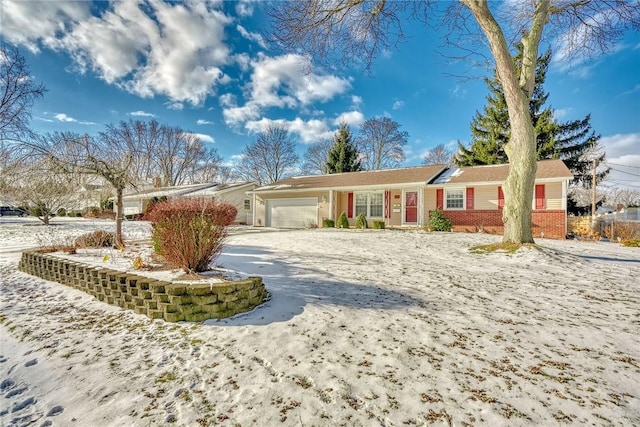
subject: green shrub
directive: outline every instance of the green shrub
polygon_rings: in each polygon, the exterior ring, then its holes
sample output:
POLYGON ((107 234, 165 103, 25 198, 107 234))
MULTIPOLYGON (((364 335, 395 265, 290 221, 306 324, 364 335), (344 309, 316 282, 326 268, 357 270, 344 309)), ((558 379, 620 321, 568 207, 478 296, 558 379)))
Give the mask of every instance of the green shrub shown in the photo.
POLYGON ((381 220, 375 220, 373 221, 372 222, 372 228, 375 229, 385 229, 385 222, 381 220))
POLYGON ((56 215, 62 217, 66 216, 66 209, 61 207, 56 211, 56 215))
POLYGON ((89 233, 84 234, 75 239, 75 248, 90 248, 113 247, 115 240, 115 233, 102 230, 96 230, 96 231, 89 233))
POLYGON ((322 226, 324 228, 334 228, 335 226, 335 221, 331 219, 325 219, 327 218, 323 219, 322 226))
POLYGON ((355 228, 360 229, 364 229, 368 228, 368 225, 367 220, 364 214, 365 213, 361 213, 356 217, 355 224, 355 228))
POLYGON ((432 231, 451 231, 453 226, 451 220, 445 216, 441 210, 436 210, 432 212, 429 219, 428 228, 432 231))
POLYGON ((152 237, 154 248, 163 255, 168 264, 182 269, 187 273, 199 272, 208 270, 210 264, 222 251, 227 233, 227 226, 233 222, 237 214, 237 209, 229 203, 219 203, 213 200, 195 199, 175 199, 156 204, 147 215, 152 224, 152 237))
POLYGON ((338 228, 344 228, 348 229, 349 227, 349 221, 345 212, 342 212, 339 217, 336 226, 338 228))

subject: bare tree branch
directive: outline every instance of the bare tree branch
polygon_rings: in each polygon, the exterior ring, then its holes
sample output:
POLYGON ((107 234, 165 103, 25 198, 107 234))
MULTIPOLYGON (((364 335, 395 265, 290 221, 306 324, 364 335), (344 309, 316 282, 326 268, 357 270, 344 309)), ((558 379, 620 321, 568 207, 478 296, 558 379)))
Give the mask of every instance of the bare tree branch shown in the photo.
POLYGON ((238 165, 237 170, 238 175, 248 181, 254 181, 261 185, 270 184, 285 178, 293 173, 298 162, 298 157, 295 150, 295 144, 286 128, 276 125, 272 125, 267 127, 264 131, 259 134, 255 142, 246 146, 243 151, 243 157, 238 165))
POLYGON ((408 132, 400 130, 400 125, 396 122, 384 116, 370 119, 361 124, 356 144, 360 155, 362 167, 366 170, 374 170, 391 168, 399 166, 405 160, 404 147, 407 143, 409 135, 408 132))
POLYGON ((0 87, 1 91, 0 96, 0 143, 9 140, 20 140, 32 136, 29 126, 31 115, 31 108, 36 101, 43 97, 46 90, 43 84, 38 84, 34 82, 25 59, 17 49, 10 49, 3 43, 0 47, 0 87))
POLYGON ((451 164, 450 163, 452 159, 453 152, 446 147, 445 144, 439 144, 429 150, 423 159, 423 164, 426 165, 451 164))

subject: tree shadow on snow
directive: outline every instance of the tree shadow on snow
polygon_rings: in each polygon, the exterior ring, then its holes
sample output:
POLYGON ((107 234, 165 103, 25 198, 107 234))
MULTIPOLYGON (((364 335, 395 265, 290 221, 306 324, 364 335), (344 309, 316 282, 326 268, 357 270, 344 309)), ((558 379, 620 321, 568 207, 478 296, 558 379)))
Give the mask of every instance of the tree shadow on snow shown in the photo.
POLYGON ((587 259, 597 260, 604 261, 630 263, 640 263, 640 258, 630 259, 609 257, 601 256, 579 255, 579 257, 587 259))
POLYGON ((314 268, 294 254, 283 251, 274 252, 263 248, 248 246, 234 246, 226 248, 215 262, 231 274, 238 273, 244 276, 261 276, 270 296, 269 300, 251 312, 240 314, 228 319, 208 320, 204 324, 219 325, 265 325, 277 322, 285 322, 302 313, 307 304, 340 306, 367 309, 391 309, 401 307, 417 306, 425 302, 398 291, 386 289, 374 284, 348 282, 336 277, 331 271, 331 265, 338 262, 347 265, 352 263, 339 257, 326 254, 318 254, 313 257, 314 268), (326 265, 326 270, 314 267, 318 265, 326 265))

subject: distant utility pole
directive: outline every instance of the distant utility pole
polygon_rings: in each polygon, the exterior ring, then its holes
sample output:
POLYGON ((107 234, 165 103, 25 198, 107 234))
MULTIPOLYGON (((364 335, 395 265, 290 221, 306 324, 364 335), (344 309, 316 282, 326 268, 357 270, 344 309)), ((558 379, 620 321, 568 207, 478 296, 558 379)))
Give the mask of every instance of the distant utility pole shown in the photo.
POLYGON ((594 157, 593 162, 592 184, 592 205, 591 210, 592 222, 596 221, 595 220, 596 210, 596 175, 597 165, 597 161, 594 157))

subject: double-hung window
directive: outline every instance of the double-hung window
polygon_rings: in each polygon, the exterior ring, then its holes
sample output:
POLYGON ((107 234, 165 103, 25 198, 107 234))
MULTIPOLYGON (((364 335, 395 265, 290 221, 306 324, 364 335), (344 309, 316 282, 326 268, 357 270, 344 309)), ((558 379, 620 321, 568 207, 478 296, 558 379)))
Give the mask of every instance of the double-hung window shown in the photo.
POLYGON ((383 217, 383 193, 370 193, 370 210, 369 217, 383 217))
POLYGON ((384 194, 381 192, 372 192, 370 193, 355 193, 354 201, 355 203, 355 209, 354 211, 356 216, 361 213, 368 217, 383 217, 384 209, 384 194))
POLYGON ((465 190, 461 188, 462 189, 446 189, 446 209, 464 209, 464 196, 465 190))
POLYGON ((356 216, 362 213, 366 216, 370 216, 368 214, 368 193, 357 193, 355 196, 355 214, 356 216))

